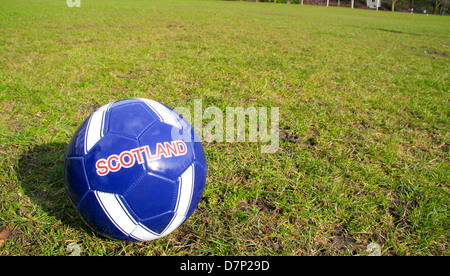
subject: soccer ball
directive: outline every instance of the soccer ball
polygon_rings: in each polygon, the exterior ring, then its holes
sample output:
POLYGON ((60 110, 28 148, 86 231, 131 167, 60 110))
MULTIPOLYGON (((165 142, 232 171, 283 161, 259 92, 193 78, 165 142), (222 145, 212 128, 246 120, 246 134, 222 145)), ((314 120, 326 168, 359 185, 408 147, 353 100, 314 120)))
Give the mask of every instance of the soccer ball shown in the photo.
POLYGON ((102 235, 115 239, 135 241, 146 241, 156 239, 169 234, 178 228, 193 213, 201 199, 206 180, 206 160, 202 145, 190 124, 175 111, 156 101, 145 99, 127 99, 106 104, 91 114, 75 133, 67 149, 65 163, 64 180, 67 193, 82 218, 89 226, 102 235))

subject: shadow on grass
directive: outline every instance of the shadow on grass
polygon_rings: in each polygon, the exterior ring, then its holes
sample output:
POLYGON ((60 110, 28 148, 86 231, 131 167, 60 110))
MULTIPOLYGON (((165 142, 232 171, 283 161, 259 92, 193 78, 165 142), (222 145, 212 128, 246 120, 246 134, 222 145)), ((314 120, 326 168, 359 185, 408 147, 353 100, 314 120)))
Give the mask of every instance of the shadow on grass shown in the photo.
POLYGON ((415 33, 406 32, 394 30, 381 28, 372 28, 375 30, 386 32, 394 33, 399 34, 404 34, 416 36, 423 36, 423 34, 419 34, 415 33))
POLYGON ((68 143, 49 143, 47 144, 35 146, 23 154, 19 161, 20 182, 25 193, 35 205, 40 206, 44 212, 71 227, 85 230, 89 229, 83 222, 72 204, 65 191, 64 186, 64 165, 65 153, 68 143))

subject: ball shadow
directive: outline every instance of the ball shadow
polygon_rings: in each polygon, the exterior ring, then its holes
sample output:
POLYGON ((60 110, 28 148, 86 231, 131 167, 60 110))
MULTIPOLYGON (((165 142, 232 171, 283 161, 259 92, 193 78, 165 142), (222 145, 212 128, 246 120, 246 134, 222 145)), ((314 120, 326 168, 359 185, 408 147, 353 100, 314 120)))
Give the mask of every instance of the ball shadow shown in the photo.
POLYGON ((58 220, 71 227, 85 230, 90 229, 84 223, 75 209, 67 195, 64 186, 64 167, 65 153, 68 143, 50 143, 36 146, 35 146, 21 155, 18 165, 19 166, 20 182, 24 192, 36 206, 40 206, 42 210, 50 216, 54 216, 58 220))

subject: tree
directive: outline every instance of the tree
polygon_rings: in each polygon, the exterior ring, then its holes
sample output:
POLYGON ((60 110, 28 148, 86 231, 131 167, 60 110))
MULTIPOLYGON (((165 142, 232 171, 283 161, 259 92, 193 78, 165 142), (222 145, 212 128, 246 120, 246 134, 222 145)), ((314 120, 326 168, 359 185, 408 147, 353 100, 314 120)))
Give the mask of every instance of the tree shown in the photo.
POLYGON ((434 3, 434 14, 439 14, 442 9, 443 9, 444 5, 443 6, 444 0, 435 0, 434 3))
POLYGON ((398 1, 396 0, 392 0, 392 9, 393 13, 395 9, 395 3, 398 1))

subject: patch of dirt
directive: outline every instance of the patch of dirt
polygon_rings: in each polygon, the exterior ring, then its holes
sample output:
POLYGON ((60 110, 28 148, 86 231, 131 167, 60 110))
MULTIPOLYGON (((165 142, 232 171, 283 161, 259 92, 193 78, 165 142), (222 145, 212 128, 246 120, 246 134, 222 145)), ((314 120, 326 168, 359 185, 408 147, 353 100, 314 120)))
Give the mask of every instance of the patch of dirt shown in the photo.
POLYGON ((361 251, 365 248, 363 244, 357 242, 357 240, 351 235, 348 232, 345 224, 339 225, 334 228, 332 232, 332 236, 328 240, 327 252, 323 252, 324 254, 329 255, 338 255, 342 253, 346 254, 345 253, 354 255, 361 251))
POLYGON ((347 251, 353 254, 357 254, 356 246, 357 248, 357 243, 355 239, 351 237, 338 236, 334 236, 328 241, 332 244, 330 249, 332 254, 335 255, 339 254, 340 252, 347 251))
POLYGON ((416 208, 419 204, 415 201, 411 201, 405 202, 395 199, 390 203, 390 205, 388 209, 389 214, 393 217, 394 221, 394 225, 399 225, 404 224, 409 225, 410 223, 408 220, 408 213, 410 209, 416 208))
POLYGON ((317 136, 318 138, 320 136, 320 132, 314 127, 308 130, 307 129, 306 136, 306 140, 311 146, 315 146, 317 143, 317 136))
POLYGON ((256 202, 255 206, 261 211, 264 213, 273 213, 282 214, 283 210, 269 203, 266 199, 260 198, 256 201, 256 202))
POLYGON ((296 143, 300 142, 302 137, 299 135, 295 133, 291 133, 293 132, 289 130, 292 129, 288 126, 285 126, 279 133, 279 138, 284 141, 287 141, 291 143, 296 143))
POLYGON ((286 141, 294 144, 303 142, 304 141, 308 144, 312 146, 318 145, 317 144, 317 139, 320 135, 320 131, 313 127, 309 129, 306 131, 306 135, 304 137, 300 135, 297 133, 293 132, 289 126, 285 126, 279 133, 279 136, 282 141, 286 141))
POLYGON ((11 236, 12 231, 12 227, 0 227, 0 248, 4 242, 11 236))

